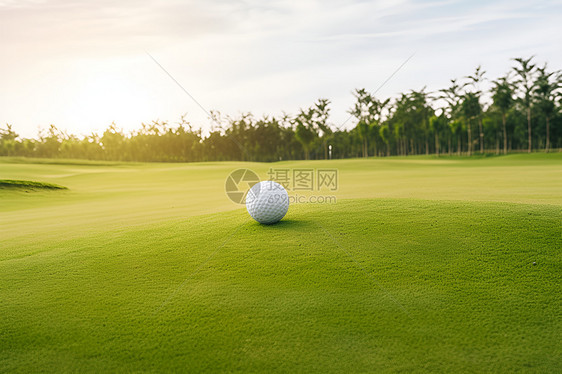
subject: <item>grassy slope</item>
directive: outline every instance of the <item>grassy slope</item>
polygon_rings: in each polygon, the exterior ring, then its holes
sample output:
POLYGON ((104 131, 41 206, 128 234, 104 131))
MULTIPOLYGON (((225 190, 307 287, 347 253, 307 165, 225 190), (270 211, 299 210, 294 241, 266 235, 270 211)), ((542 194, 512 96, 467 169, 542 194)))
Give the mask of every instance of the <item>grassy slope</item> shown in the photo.
POLYGON ((179 165, 47 165, 0 163, 0 177, 10 179, 35 179, 69 186, 69 191, 22 193, 0 190, 0 369, 25 371, 45 369, 51 371, 157 371, 178 369, 244 371, 415 371, 512 371, 520 368, 539 372, 560 370, 561 301, 556 291, 560 288, 562 233, 561 156, 521 155, 478 160, 424 159, 352 160, 308 163, 313 167, 337 167, 340 171, 339 203, 334 205, 294 205, 284 223, 266 228, 249 221, 246 212, 225 200, 222 184, 230 169, 249 165, 263 176, 268 167, 304 167, 305 163, 250 164, 226 163, 179 165))

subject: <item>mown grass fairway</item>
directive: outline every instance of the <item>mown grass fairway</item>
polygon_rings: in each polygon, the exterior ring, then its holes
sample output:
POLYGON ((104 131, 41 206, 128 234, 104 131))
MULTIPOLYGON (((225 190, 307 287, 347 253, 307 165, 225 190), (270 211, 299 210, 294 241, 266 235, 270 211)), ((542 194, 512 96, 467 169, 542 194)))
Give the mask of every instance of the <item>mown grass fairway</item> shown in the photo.
POLYGON ((481 158, 402 158, 275 163, 127 164, 67 162, 35 163, 17 159, 0 159, 0 179, 37 181, 66 186, 68 190, 34 190, 0 189, 0 372, 166 372, 171 371, 276 372, 561 372, 562 301, 560 294, 562 275, 562 153, 481 158), (231 170, 247 166, 265 179, 269 168, 338 168, 340 178, 336 204, 299 204, 291 206, 285 219, 278 225, 262 226, 251 220, 244 209, 226 199, 223 183, 231 170))

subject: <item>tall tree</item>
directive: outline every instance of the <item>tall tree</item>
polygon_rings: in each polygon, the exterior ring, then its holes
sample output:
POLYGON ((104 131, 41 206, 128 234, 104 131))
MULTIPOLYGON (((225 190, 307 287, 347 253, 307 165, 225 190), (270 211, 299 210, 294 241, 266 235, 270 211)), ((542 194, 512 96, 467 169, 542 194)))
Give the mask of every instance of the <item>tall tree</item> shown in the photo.
POLYGON ((377 155, 376 146, 376 140, 379 135, 379 127, 382 117, 382 113, 384 109, 389 103, 389 99, 382 102, 368 92, 364 89, 357 89, 353 92, 356 99, 354 106, 349 112, 352 115, 358 120, 357 127, 356 127, 359 135, 362 141, 362 149, 363 157, 368 157, 368 138, 374 138, 375 156, 377 155))
POLYGON ((443 89, 438 92, 442 93, 437 98, 443 100, 448 104, 445 108, 445 113, 453 120, 457 119, 459 114, 460 108, 460 104, 462 99, 462 95, 461 91, 462 87, 458 84, 456 79, 450 79, 451 85, 447 89, 443 89))
POLYGON ((462 142, 463 124, 461 120, 459 119, 455 119, 457 120, 450 121, 449 124, 450 130, 453 135, 456 135, 457 149, 457 155, 461 156, 462 148, 462 142))
POLYGON ((434 115, 429 119, 430 128, 434 134, 435 140, 435 152, 438 157, 440 153, 440 134, 446 129, 448 125, 446 116, 443 111, 439 116, 434 115))
POLYGON ((6 128, 4 129, 0 129, 0 139, 5 140, 15 140, 19 135, 13 130, 13 126, 9 124, 5 124, 6 128))
POLYGON ((314 119, 316 128, 321 131, 322 143, 324 151, 324 159, 328 159, 328 144, 327 146, 328 137, 332 134, 332 130, 328 124, 328 120, 330 111, 329 105, 331 104, 330 100, 321 98, 315 103, 313 108, 314 114, 314 119))
POLYGON ((301 109, 298 115, 294 119, 296 126, 295 135, 296 139, 300 142, 305 152, 305 159, 308 160, 310 159, 310 146, 317 136, 317 133, 313 119, 314 115, 314 108, 310 108, 306 110, 301 109))
POLYGON ((482 93, 480 89, 481 83, 485 80, 484 76, 486 72, 482 70, 480 64, 476 69, 474 74, 466 77, 469 81, 466 85, 470 87, 473 94, 472 100, 476 99, 471 105, 477 105, 481 108, 478 110, 474 109, 475 114, 477 111, 476 118, 479 128, 479 140, 480 152, 483 153, 484 149, 484 134, 482 126, 482 115, 481 117, 482 109, 480 100, 482 93))
POLYGON ((429 104, 429 100, 433 98, 425 91, 425 87, 418 91, 412 90, 410 91, 409 96, 410 114, 414 117, 414 121, 418 123, 419 129, 422 133, 425 147, 425 154, 429 154, 429 119, 433 114, 433 110, 429 104))
MULTIPOLYGON (((461 112, 461 107, 462 95, 461 91, 462 87, 458 84, 456 79, 451 79, 450 81, 451 83, 449 87, 445 89, 439 90, 440 94, 437 98, 445 101, 446 105, 444 108, 444 115, 448 117, 449 131, 447 131, 449 135, 448 142, 448 151, 451 155, 451 136, 456 135, 457 126, 452 124, 459 120, 461 112)), ((460 147, 460 138, 458 138, 458 144, 460 147)))
POLYGON ((60 155, 60 148, 62 140, 64 135, 55 125, 51 124, 48 130, 45 131, 41 130, 39 134, 39 141, 37 145, 37 150, 38 154, 42 157, 50 157, 48 158, 57 157, 60 155))
POLYGON ((370 131, 371 137, 373 141, 374 152, 374 156, 378 156, 379 153, 377 145, 380 143, 385 141, 381 138, 381 127, 383 120, 383 112, 389 105, 391 99, 388 99, 381 101, 372 96, 372 101, 374 104, 372 107, 373 111, 373 115, 372 119, 370 123, 370 131))
POLYGON ((348 112, 358 120, 356 127, 357 131, 362 142, 362 153, 363 157, 368 157, 368 147, 369 120, 368 116, 369 116, 368 108, 370 104, 370 94, 363 88, 359 89, 356 89, 353 93, 356 99, 354 107, 348 112))
POLYGON ((126 136, 122 129, 118 128, 114 121, 104 132, 101 138, 101 144, 103 148, 105 155, 108 160, 124 160, 128 153, 125 148, 126 144, 126 136))
POLYGON ((385 146, 386 156, 390 156, 390 147, 389 145, 391 134, 388 124, 384 124, 386 125, 381 126, 379 131, 379 135, 382 141, 385 146))
POLYGON ((557 76, 557 72, 548 72, 546 64, 541 68, 537 68, 538 74, 535 84, 534 97, 537 106, 545 117, 546 131, 545 151, 549 153, 550 143, 550 121, 555 111, 555 101, 559 93, 560 84, 557 76))
POLYGON ((503 153, 506 154, 507 152, 507 130, 506 121, 507 113, 513 105, 513 88, 509 80, 509 75, 507 75, 494 81, 493 80, 492 95, 493 105, 500 111, 502 120, 503 140, 503 153))
POLYGON ((472 139, 472 124, 473 120, 478 119, 481 114, 481 107, 479 103, 478 97, 474 92, 469 92, 464 95, 464 98, 462 104, 462 109, 467 126, 468 142, 468 155, 470 156, 472 153, 473 142, 472 139))
POLYGON ((6 129, 0 129, 0 155, 11 156, 16 152, 16 144, 17 146, 16 140, 19 136, 13 129, 12 125, 6 124, 6 129))
POLYGON ((534 56, 532 56, 527 59, 521 58, 512 59, 517 62, 518 66, 512 67, 517 76, 515 83, 518 87, 518 90, 520 94, 520 101, 523 105, 526 111, 527 116, 528 134, 528 152, 532 152, 532 122, 531 118, 532 98, 535 87, 535 82, 534 77, 536 69, 536 64, 531 63, 534 56))

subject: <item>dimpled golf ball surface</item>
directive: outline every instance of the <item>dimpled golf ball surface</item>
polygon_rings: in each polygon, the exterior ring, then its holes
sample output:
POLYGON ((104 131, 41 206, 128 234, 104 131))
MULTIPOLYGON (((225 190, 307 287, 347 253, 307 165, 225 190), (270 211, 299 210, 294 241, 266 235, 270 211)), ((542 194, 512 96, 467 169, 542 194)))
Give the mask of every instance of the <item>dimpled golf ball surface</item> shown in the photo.
POLYGON ((249 213, 257 222, 264 224, 272 224, 278 222, 284 217, 288 210, 289 204, 289 199, 288 194, 282 185, 273 181, 263 181, 255 184, 248 192, 246 199, 246 206, 249 213))

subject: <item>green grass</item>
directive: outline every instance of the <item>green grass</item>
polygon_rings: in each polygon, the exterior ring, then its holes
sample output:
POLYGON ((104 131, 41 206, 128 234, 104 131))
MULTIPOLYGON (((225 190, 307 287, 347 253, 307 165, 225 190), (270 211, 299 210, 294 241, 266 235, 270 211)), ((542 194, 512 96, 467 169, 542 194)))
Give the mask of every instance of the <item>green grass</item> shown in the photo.
POLYGON ((562 371, 560 340, 562 333, 560 286, 562 270, 562 155, 533 154, 473 159, 427 157, 275 163, 143 164, 35 164, 0 160, 0 178, 41 180, 70 187, 64 194, 44 192, 22 194, 8 189, 0 190, 0 371, 9 372, 339 372, 556 372, 562 371), (224 182, 230 170, 248 166, 264 178, 269 168, 338 168, 340 185, 337 204, 294 204, 281 224, 264 227, 250 220, 244 209, 230 202, 224 194, 224 182))

